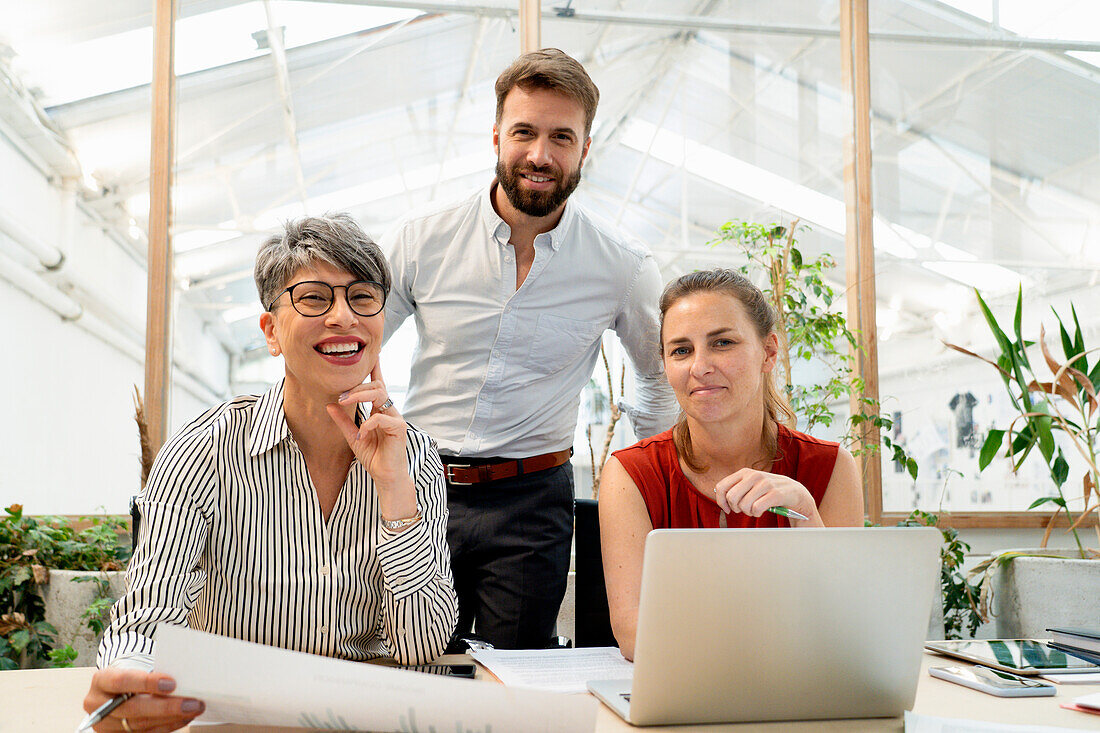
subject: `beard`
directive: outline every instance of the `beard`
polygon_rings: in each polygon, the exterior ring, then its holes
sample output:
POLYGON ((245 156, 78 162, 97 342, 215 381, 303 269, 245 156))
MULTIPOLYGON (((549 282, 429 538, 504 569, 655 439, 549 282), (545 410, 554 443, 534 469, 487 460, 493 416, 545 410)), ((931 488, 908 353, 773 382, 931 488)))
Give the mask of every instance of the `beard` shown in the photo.
POLYGON ((497 179, 509 202, 515 209, 528 216, 539 218, 549 215, 565 202, 579 184, 581 179, 581 170, 580 166, 564 178, 552 167, 541 169, 556 180, 555 188, 545 191, 534 191, 520 187, 520 173, 529 173, 538 175, 540 169, 528 168, 522 169, 518 166, 507 168, 502 160, 498 159, 496 170, 497 179))

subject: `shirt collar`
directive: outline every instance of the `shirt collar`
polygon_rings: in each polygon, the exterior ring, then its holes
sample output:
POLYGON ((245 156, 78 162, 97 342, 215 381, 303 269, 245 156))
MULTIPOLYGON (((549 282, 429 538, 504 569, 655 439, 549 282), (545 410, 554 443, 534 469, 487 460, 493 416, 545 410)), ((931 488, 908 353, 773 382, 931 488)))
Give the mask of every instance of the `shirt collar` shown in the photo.
MULTIPOLYGON (((250 457, 255 457, 271 449, 292 436, 286 421, 284 406, 284 378, 276 383, 258 399, 253 412, 253 418, 248 440, 250 457)), ((361 424, 369 415, 370 403, 359 403, 357 407, 358 417, 357 424, 361 424)))
POLYGON ((284 380, 280 380, 261 396, 254 407, 252 423, 248 438, 250 456, 255 457, 269 450, 290 436, 283 408, 283 396, 284 380))
MULTIPOLYGON (((493 192, 498 184, 495 179, 482 193, 480 206, 481 214, 489 236, 506 242, 510 236, 510 225, 502 219, 493 206, 492 199, 493 192)), ((557 225, 552 230, 536 236, 536 243, 548 241, 553 250, 557 251, 561 245, 568 237, 577 216, 577 210, 571 195, 567 200, 561 217, 557 225)))

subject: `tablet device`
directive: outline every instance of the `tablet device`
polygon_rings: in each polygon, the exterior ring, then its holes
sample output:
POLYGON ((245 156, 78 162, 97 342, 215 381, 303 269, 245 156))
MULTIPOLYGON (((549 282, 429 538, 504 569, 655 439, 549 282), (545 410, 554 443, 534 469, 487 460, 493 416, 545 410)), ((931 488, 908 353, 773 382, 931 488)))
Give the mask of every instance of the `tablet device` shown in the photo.
POLYGON ((1100 672, 1100 667, 1058 650, 1049 648, 1044 642, 1035 640, 950 640, 946 641, 927 641, 924 648, 938 653, 1021 675, 1034 675, 1048 673, 1091 673, 1100 672))

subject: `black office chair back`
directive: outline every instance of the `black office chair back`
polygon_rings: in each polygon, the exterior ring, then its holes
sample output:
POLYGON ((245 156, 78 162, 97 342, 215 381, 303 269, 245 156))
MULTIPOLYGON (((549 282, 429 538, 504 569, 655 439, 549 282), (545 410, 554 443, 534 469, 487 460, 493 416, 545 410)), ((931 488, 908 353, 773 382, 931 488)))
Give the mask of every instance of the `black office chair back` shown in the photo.
POLYGON ((137 496, 131 496, 129 505, 132 522, 131 526, 132 554, 136 549, 139 534, 140 518, 140 513, 137 507, 136 502, 137 496))
POLYGON ((576 499, 575 504, 575 600, 576 604, 575 625, 575 647, 617 646, 611 627, 601 554, 598 502, 592 499, 576 499))

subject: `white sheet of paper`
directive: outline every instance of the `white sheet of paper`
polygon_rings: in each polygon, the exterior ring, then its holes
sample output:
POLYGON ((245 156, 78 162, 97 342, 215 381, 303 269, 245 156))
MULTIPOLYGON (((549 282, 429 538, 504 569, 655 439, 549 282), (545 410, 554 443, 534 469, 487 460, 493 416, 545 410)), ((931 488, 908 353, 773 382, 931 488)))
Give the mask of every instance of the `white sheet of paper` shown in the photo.
POLYGON ((1100 684, 1100 673, 1073 673, 1069 674, 1049 674, 1039 675, 1042 679, 1053 682, 1057 684, 1100 684))
POLYGON ((175 694, 204 700, 207 708, 200 720, 245 724, 404 733, 457 730, 484 733, 491 731, 528 730, 548 733, 593 732, 598 702, 590 696, 572 696, 511 689, 499 684, 433 675, 288 651, 165 624, 157 629, 156 670, 170 674, 178 682, 175 694))
POLYGON ((589 680, 633 679, 633 664, 625 659, 616 647, 594 647, 590 648, 540 650, 502 650, 490 649, 473 652, 472 656, 508 686, 512 687, 570 693, 586 692, 589 680))
POLYGON ((904 717, 904 733, 1073 733, 1073 729, 1049 726, 1019 725, 961 719, 946 718, 934 716, 916 714, 911 711, 906 711, 904 717))
POLYGON ((1091 694, 1075 698, 1073 701, 1074 704, 1087 708, 1096 710, 1100 710, 1100 692, 1091 694))

